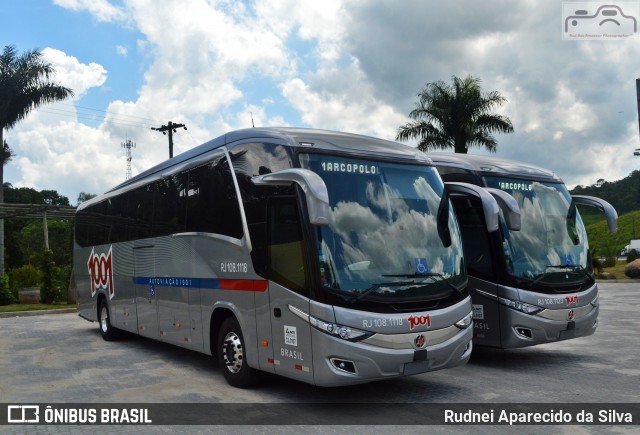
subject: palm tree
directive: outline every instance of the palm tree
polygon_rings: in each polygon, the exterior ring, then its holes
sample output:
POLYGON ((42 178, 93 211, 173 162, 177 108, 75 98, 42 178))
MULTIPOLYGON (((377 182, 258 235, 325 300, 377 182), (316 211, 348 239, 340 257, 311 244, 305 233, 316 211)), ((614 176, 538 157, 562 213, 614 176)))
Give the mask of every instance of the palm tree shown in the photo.
MULTIPOLYGON (((4 130, 13 128, 17 122, 21 121, 34 109, 43 104, 65 99, 73 95, 73 91, 49 80, 54 71, 52 65, 43 60, 41 52, 37 50, 28 51, 19 56, 14 46, 5 46, 0 56, 0 143, 4 144, 4 130)), ((0 218, 0 277, 4 276, 4 221, 0 218)), ((0 204, 4 203, 4 191, 0 188, 0 204)), ((0 186, 3 186, 3 172, 0 168, 0 186)), ((3 158, 2 167, 9 160, 3 158)))
POLYGON ((480 86, 480 80, 469 75, 464 79, 452 76, 453 85, 449 85, 442 81, 427 84, 418 95, 419 99, 414 110, 408 116, 413 120, 398 128, 396 140, 419 139, 418 148, 423 151, 453 148, 456 153, 467 153, 469 148, 473 146, 484 147, 492 152, 496 151, 497 141, 491 134, 495 132, 508 133, 513 132, 513 127, 509 118, 490 112, 495 107, 507 101, 498 91, 483 93, 480 86))

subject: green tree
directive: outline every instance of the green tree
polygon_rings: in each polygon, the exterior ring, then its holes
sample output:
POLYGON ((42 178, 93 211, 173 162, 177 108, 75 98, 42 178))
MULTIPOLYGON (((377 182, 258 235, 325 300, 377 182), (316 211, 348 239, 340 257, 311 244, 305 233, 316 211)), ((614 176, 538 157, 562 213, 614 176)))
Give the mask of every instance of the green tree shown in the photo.
POLYGON ((14 155, 14 153, 9 146, 6 141, 5 139, 4 141, 4 145, 2 154, 0 156, 2 166, 6 165, 12 158, 14 155))
MULTIPOLYGON (((73 237, 73 226, 70 221, 60 220, 50 220, 48 223, 48 233, 50 249, 52 252, 52 260, 58 265, 72 265, 73 237)), ((20 242, 19 250, 21 255, 25 262, 34 263, 44 249, 43 225, 42 220, 32 220, 26 219, 27 223, 21 230, 18 235, 20 242)), ((9 234, 7 240, 7 257, 9 256, 9 234)), ((7 269, 11 266, 8 258, 7 260, 7 269)))
POLYGON ((503 133, 513 133, 513 127, 509 118, 491 112, 507 100, 497 91, 486 93, 481 92, 480 79, 470 75, 463 79, 453 76, 453 84, 449 85, 442 81, 427 84, 418 95, 419 99, 414 110, 408 116, 413 120, 399 127, 396 140, 406 141, 412 139, 418 139, 418 148, 423 151, 453 148, 456 153, 467 153, 470 147, 475 146, 483 147, 492 152, 496 152, 497 140, 491 135, 496 132, 503 133))
MULTIPOLYGON (((34 109, 44 104, 65 99, 73 95, 73 91, 49 80, 55 71, 52 65, 44 60, 40 51, 34 50, 18 55, 17 49, 13 46, 5 46, 0 56, 0 143, 4 143, 4 130, 13 128, 17 123, 25 118, 34 109)), ((0 276, 4 276, 4 220, 0 219, 0 276)), ((0 167, 0 185, 3 185, 3 168, 5 161, 0 167)), ((4 202, 3 189, 0 189, 0 205, 4 202)))
POLYGON ((97 196, 96 194, 92 194, 87 192, 80 192, 77 199, 77 205, 79 205, 84 202, 89 200, 97 196))
MULTIPOLYGON (((5 218, 5 269, 9 270, 17 268, 27 263, 33 263, 35 258, 44 248, 43 225, 42 218, 34 219, 28 219, 21 217, 5 218)), ((57 265, 65 266, 71 264, 73 240, 73 228, 72 221, 64 219, 55 220, 49 219, 48 224, 49 245, 54 252, 53 258, 57 265)), ((38 191, 32 188, 23 187, 15 188, 9 183, 4 184, 4 199, 6 204, 43 204, 69 206, 69 199, 54 190, 46 190, 38 191)))
POLYGON ((42 253, 41 258, 41 264, 40 269, 42 270, 43 280, 40 290, 40 294, 41 302, 45 304, 51 304, 55 302, 61 302, 65 300, 64 294, 60 286, 60 282, 56 280, 60 273, 60 269, 58 268, 53 260, 53 251, 45 249, 42 253))

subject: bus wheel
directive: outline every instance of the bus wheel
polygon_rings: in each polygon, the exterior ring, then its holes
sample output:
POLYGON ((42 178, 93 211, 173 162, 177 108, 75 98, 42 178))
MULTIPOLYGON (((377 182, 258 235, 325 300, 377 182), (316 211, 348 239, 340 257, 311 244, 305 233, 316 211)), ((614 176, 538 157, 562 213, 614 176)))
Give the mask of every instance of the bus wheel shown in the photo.
POLYGON ((245 388, 251 385, 254 381, 255 375, 255 371, 248 366, 246 359, 245 345, 239 322, 233 317, 228 317, 222 324, 219 331, 217 355, 220 367, 227 382, 231 385, 240 388, 245 388))
POLYGON ((112 326, 110 319, 110 315, 108 306, 107 301, 103 299, 100 303, 98 311, 98 318, 100 330, 103 339, 107 341, 111 341, 117 339, 119 335, 119 331, 112 326))

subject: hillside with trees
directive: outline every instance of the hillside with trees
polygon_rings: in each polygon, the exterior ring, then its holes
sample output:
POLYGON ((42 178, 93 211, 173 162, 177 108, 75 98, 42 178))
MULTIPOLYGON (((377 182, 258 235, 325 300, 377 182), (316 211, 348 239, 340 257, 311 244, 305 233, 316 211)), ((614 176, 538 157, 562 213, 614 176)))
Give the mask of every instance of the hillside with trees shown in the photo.
POLYGON ((620 180, 613 182, 604 181, 590 186, 578 186, 572 190, 570 194, 595 196, 601 198, 613 205, 619 215, 618 230, 616 234, 610 234, 603 213, 588 207, 581 207, 580 211, 586 226, 590 245, 596 256, 613 257, 631 240, 640 238, 640 171, 633 171, 630 175, 620 180))
POLYGON ((609 233, 607 222, 604 220, 587 226, 586 228, 590 247, 596 256, 609 257, 614 257, 633 239, 640 239, 640 211, 635 211, 619 216, 618 224, 618 231, 614 234, 609 233))
MULTIPOLYGON (((597 196, 609 202, 615 208, 619 215, 635 211, 640 210, 640 170, 636 170, 626 177, 620 180, 613 182, 604 181, 593 185, 584 187, 579 185, 572 190, 570 194, 597 196)), ((580 213, 584 214, 582 208, 580 213)))

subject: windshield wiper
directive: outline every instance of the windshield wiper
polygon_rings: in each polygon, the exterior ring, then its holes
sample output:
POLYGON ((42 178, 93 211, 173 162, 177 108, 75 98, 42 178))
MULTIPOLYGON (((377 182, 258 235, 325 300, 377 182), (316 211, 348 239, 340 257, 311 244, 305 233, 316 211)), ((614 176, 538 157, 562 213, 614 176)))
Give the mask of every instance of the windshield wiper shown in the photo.
POLYGON ((452 289, 457 293, 462 296, 465 294, 459 289, 448 281, 448 280, 442 273, 432 272, 420 274, 404 274, 384 275, 381 276, 385 277, 404 277, 409 278, 432 277, 436 277, 440 279, 436 282, 444 282, 448 287, 452 289))
MULTIPOLYGON (((373 284, 372 286, 356 296, 352 302, 355 302, 361 299, 371 293, 383 287, 392 287, 409 285, 418 284, 414 281, 406 281, 404 282, 395 282, 381 283, 373 284)), ((384 276, 405 276, 403 275, 381 275, 384 276)))
MULTIPOLYGON (((591 281, 595 283, 595 280, 588 272, 583 266, 574 264, 562 264, 560 265, 547 265, 546 268, 551 269, 569 269, 570 272, 580 271, 591 281)), ((534 279, 532 283, 534 285, 550 274, 552 272, 544 272, 534 279)))
POLYGON ((433 272, 427 272, 429 273, 425 273, 403 274, 384 274, 380 276, 385 277, 398 277, 411 278, 415 278, 426 277, 424 278, 433 277, 442 277, 443 275, 439 273, 433 272))

